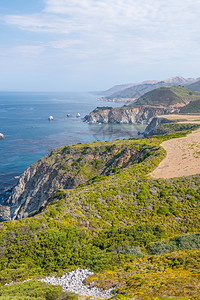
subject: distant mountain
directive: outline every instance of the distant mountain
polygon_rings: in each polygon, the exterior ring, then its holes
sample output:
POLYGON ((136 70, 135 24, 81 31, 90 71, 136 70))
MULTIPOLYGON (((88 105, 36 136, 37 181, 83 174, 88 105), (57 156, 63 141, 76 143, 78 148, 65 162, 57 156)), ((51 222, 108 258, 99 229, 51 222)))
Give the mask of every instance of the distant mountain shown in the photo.
POLYGON ((145 81, 141 83, 136 84, 120 85, 114 87, 104 92, 104 95, 106 95, 105 100, 117 99, 124 98, 128 98, 137 99, 146 93, 152 90, 162 87, 172 86, 183 85, 187 85, 195 82, 199 79, 193 78, 184 78, 180 76, 176 76, 176 77, 169 78, 162 81, 155 81, 157 80, 151 81, 145 81))
POLYGON ((121 92, 119 92, 114 93, 106 98, 110 99, 127 98, 131 98, 136 99, 143 95, 147 92, 160 87, 168 86, 168 84, 162 81, 163 82, 160 82, 152 84, 142 83, 144 84, 135 85, 133 86, 120 91, 121 92))
POLYGON ((189 102, 194 101, 200 98, 200 92, 195 92, 181 86, 174 86, 172 87, 162 87, 146 93, 142 96, 135 102, 130 104, 129 107, 140 105, 146 105, 159 106, 161 105, 166 107, 175 106, 184 106, 189 103, 189 102))
POLYGON ((129 83, 131 84, 126 84, 116 85, 109 89, 100 93, 101 94, 104 96, 108 96, 126 89, 135 85, 134 83, 129 83))
POLYGON ((181 86, 175 86, 171 87, 162 87, 146 93, 142 96, 136 101, 131 103, 131 104, 113 108, 105 106, 103 107, 98 107, 89 114, 90 115, 85 116, 84 121, 90 123, 94 123, 105 124, 109 123, 126 124, 150 124, 153 119, 159 115, 164 115, 169 114, 174 112, 179 113, 180 109, 184 106, 191 102, 192 103, 198 99, 200 99, 200 92, 195 92, 181 86))
POLYGON ((200 80, 197 81, 189 85, 187 85, 187 89, 188 88, 191 90, 196 91, 200 91, 200 80))

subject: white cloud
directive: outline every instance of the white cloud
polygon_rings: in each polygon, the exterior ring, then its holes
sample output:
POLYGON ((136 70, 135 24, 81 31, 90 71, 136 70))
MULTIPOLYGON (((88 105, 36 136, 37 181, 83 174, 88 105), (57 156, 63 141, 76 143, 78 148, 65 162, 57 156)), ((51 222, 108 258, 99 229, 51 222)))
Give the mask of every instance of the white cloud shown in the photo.
POLYGON ((45 47, 43 46, 27 45, 19 45, 21 46, 16 46, 10 50, 12 52, 16 54, 19 54, 23 56, 36 56, 40 54, 45 51, 45 47))
POLYGON ((43 14, 35 14, 31 15, 7 15, 0 18, 8 25, 11 25, 19 27, 20 29, 34 32, 55 33, 59 33, 64 34, 69 33, 73 30, 76 30, 76 27, 73 26, 69 20, 43 14))
POLYGON ((39 33, 49 34, 49 41, 47 46, 59 50, 63 50, 65 54, 71 49, 74 55, 84 58, 88 56, 100 58, 133 60, 142 59, 142 55, 148 59, 161 57, 170 59, 179 56, 187 56, 189 51, 192 51, 194 55, 197 54, 200 45, 199 34, 200 21, 199 17, 200 11, 200 1, 191 0, 118 0, 44 0, 45 5, 44 10, 37 14, 25 15, 7 15, 0 17, 7 25, 11 25, 19 28, 23 30, 39 33))
POLYGON ((58 40, 56 41, 50 42, 49 45, 56 49, 67 49, 75 46, 79 46, 85 43, 81 42, 83 41, 77 40, 58 40))

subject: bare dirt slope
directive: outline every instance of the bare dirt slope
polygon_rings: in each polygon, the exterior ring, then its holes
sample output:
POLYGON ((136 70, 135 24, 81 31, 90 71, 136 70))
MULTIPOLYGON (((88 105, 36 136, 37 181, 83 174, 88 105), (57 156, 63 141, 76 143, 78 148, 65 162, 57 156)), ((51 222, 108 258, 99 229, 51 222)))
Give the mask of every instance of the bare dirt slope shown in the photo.
POLYGON ((174 139, 162 142, 161 146, 166 150, 167 154, 163 161, 159 165, 153 172, 148 175, 154 178, 169 178, 185 176, 194 175, 200 173, 200 128, 185 137, 174 139))
POLYGON ((188 121, 193 121, 197 122, 199 121, 200 123, 200 114, 191 114, 185 115, 177 114, 179 115, 173 114, 169 115, 161 115, 157 117, 164 118, 171 120, 178 120, 183 121, 181 120, 188 121))

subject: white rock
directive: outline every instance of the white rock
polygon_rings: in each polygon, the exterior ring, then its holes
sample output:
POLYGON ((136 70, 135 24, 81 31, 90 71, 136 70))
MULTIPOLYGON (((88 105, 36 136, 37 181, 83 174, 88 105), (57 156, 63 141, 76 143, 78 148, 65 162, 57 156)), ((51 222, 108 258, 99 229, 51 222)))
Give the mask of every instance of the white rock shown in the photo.
POLYGON ((82 296, 90 296, 94 299, 99 297, 103 299, 105 299, 113 296, 113 289, 105 290, 107 291, 102 291, 95 287, 91 288, 88 286, 84 285, 84 282, 87 277, 93 273, 91 272, 87 269, 78 269, 75 271, 73 271, 64 275, 60 278, 51 277, 47 277, 40 280, 43 282, 49 283, 54 285, 58 285, 62 286, 63 290, 81 295, 82 296))

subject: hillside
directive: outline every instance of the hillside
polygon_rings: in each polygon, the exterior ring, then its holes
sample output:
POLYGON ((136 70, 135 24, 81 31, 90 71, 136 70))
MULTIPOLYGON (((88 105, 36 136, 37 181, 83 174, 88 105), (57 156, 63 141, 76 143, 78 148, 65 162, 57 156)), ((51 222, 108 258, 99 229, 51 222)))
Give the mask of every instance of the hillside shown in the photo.
MULTIPOLYGON (((36 278, 57 273, 60 277, 64 272, 81 267, 87 267, 96 272, 87 279, 88 283, 107 289, 114 288, 114 299, 160 299, 165 296, 184 297, 184 299, 199 299, 200 295, 199 267, 200 247, 199 233, 200 227, 200 189, 200 178, 198 174, 192 176, 167 179, 156 179, 148 176, 158 165, 162 161, 166 154, 160 144, 165 141, 183 136, 189 133, 186 126, 184 131, 176 131, 174 123, 170 123, 174 131, 172 136, 168 126, 168 135, 144 139, 132 139, 119 141, 74 145, 64 147, 57 149, 44 159, 35 164, 35 170, 31 176, 22 175, 23 181, 26 177, 26 191, 33 195, 37 193, 37 186, 43 186, 43 192, 55 179, 59 182, 63 177, 62 186, 53 185, 53 191, 45 205, 31 217, 2 223, 0 227, 0 285, 13 281, 22 281, 27 278, 36 278), (75 186, 64 185, 64 181, 75 176, 75 186), (37 177, 37 185, 31 184, 35 182, 34 175, 41 173, 41 177, 37 177), (41 162, 46 165, 45 170, 42 174, 41 162)), ((20 290, 17 295, 21 299, 27 299, 19 295, 29 296, 34 287, 41 290, 34 299, 68 299, 68 298, 41 296, 42 287, 34 282, 20 284, 20 290)), ((5 299, 10 295, 16 296, 17 283, 13 289, 12 286, 1 286, 1 292, 0 299, 5 299)), ((15 198, 13 193, 13 201, 19 204, 19 199, 15 198)), ((60 294, 59 289, 51 293, 60 294)), ((22 206, 27 207, 23 199, 22 206)), ((45 290, 46 295, 51 292, 45 290)), ((17 186, 21 187, 22 181, 17 186)), ((16 186, 15 192, 19 191, 16 186)))
POLYGON ((199 100, 193 101, 188 104, 180 109, 180 113, 200 113, 200 98, 199 100))
POLYGON ((130 105, 130 106, 139 105, 149 105, 158 106, 160 105, 168 107, 171 106, 183 106, 187 104, 191 101, 197 100, 200 96, 200 92, 193 92, 190 90, 184 87, 178 86, 179 87, 172 86, 174 87, 164 87, 156 89, 147 93, 138 99, 135 103, 131 104, 130 105))
POLYGON ((175 76, 177 77, 174 77, 159 81, 154 80, 150 81, 145 81, 141 83, 136 84, 136 83, 131 84, 114 86, 114 87, 108 90, 102 94, 106 96, 105 100, 118 99, 129 98, 136 99, 140 97, 146 93, 152 90, 162 87, 176 86, 181 85, 185 85, 193 83, 198 79, 194 78, 184 78, 180 76, 175 76))
POLYGON ((145 83, 137 85, 132 86, 115 93, 114 93, 106 98, 109 100, 110 99, 131 99, 137 99, 146 93, 153 90, 161 87, 165 87, 169 86, 169 84, 163 81, 159 81, 161 82, 153 83, 145 83))
POLYGON ((147 152, 140 147, 134 147, 133 143, 128 141, 126 144, 119 141, 113 144, 112 142, 105 143, 101 142, 90 144, 81 144, 63 147, 56 149, 48 155, 29 167, 21 176, 17 185, 12 190, 8 199, 1 208, 1 220, 12 219, 16 219, 29 216, 44 207, 49 199, 53 196, 58 189, 72 189, 77 187, 81 184, 85 184, 93 178, 100 176, 105 176, 113 172, 119 168, 122 169, 132 164, 147 152))
POLYGON ((189 89, 195 91, 199 91, 200 93, 200 80, 196 81, 198 82, 190 83, 192 84, 185 86, 189 89))
POLYGON ((135 85, 134 83, 129 83, 131 84, 126 84, 116 85, 105 91, 100 92, 100 94, 106 97, 107 96, 111 95, 115 93, 121 92, 121 91, 126 89, 135 85))
MULTIPOLYGON (((107 106, 102 107, 98 107, 94 110, 88 115, 84 117, 84 121, 90 123, 115 123, 138 124, 149 125, 154 117, 161 115, 174 113, 175 112, 179 114, 180 108, 200 98, 200 92, 195 92, 181 86, 173 86, 171 87, 164 87, 156 89, 147 93, 141 97, 135 102, 118 108, 107 107, 107 106)), ((193 105, 191 104, 189 105, 193 107, 193 111, 198 106, 198 102, 193 105)))

